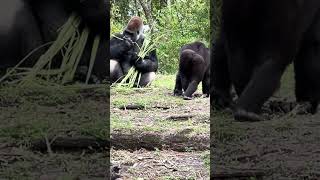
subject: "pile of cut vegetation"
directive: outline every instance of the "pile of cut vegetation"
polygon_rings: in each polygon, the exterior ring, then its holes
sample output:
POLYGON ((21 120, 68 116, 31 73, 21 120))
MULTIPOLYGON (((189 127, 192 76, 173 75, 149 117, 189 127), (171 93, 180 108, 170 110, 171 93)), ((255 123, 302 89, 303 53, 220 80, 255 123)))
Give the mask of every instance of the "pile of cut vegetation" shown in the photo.
MULTIPOLYGON (((75 74, 86 46, 88 42, 88 39, 90 32, 89 28, 86 27, 80 31, 79 27, 81 23, 81 17, 73 13, 69 18, 67 22, 59 29, 59 34, 56 40, 52 42, 47 43, 35 49, 31 52, 19 62, 16 66, 12 68, 0 79, 0 83, 6 81, 14 83, 24 84, 39 78, 48 80, 53 81, 60 84, 65 84, 74 80, 75 74), (45 53, 41 55, 33 67, 22 67, 22 64, 29 60, 32 55, 41 49, 49 45, 51 45, 45 53), (62 55, 62 61, 61 58, 54 58, 58 55, 62 55), (53 64, 59 64, 58 67, 53 67, 53 64), (58 63, 56 62, 57 60, 62 62, 58 63)), ((100 40, 100 36, 98 35, 94 38, 88 70, 86 76, 86 84, 87 84, 91 75, 99 44, 100 40)))

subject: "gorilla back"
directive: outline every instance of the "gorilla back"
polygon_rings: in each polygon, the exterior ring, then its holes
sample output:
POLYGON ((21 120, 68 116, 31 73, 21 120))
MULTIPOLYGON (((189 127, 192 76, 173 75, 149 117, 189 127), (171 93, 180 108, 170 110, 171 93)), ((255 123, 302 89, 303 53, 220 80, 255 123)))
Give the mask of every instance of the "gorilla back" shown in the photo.
POLYGON ((22 0, 2 0, 0 3, 0 12, 2 12, 0 19, 0 60, 0 71, 2 71, 9 67, 11 67, 18 63, 18 62, 32 50, 41 45, 43 42, 40 31, 38 27, 37 21, 32 13, 30 6, 22 0))
POLYGON ((188 100, 192 99, 192 95, 197 89, 198 84, 202 81, 202 90, 205 95, 209 96, 210 82, 210 70, 209 65, 210 67, 209 49, 205 47, 204 43, 198 42, 193 43, 189 44, 183 46, 180 51, 180 55, 179 70, 176 77, 176 83, 174 91, 174 95, 182 95, 182 90, 184 90, 184 99, 188 100))
POLYGON ((298 102, 307 102, 312 104, 311 112, 315 112, 320 99, 320 82, 318 78, 320 74, 320 1, 316 0, 295 1, 289 0, 263 0, 259 1, 251 0, 242 1, 232 0, 224 0, 222 10, 222 22, 221 37, 217 42, 213 60, 213 94, 215 103, 226 102, 229 100, 220 100, 226 97, 229 97, 231 84, 233 85, 239 97, 234 109, 234 115, 236 120, 262 120, 259 114, 264 103, 274 92, 280 85, 280 79, 285 69, 294 59, 296 87, 296 98, 298 102))

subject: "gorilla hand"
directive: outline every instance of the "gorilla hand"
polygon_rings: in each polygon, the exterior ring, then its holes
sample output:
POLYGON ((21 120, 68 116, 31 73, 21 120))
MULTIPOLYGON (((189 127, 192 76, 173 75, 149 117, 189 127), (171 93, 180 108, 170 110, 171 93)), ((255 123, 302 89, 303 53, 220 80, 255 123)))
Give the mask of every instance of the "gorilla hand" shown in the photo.
POLYGON ((124 45, 125 48, 123 48, 127 51, 134 47, 134 43, 131 39, 130 37, 125 36, 123 37, 124 45))
POLYGON ((145 64, 146 66, 147 60, 142 59, 138 57, 135 62, 134 64, 136 68, 140 71, 144 69, 146 69, 145 64))
POLYGON ((155 54, 149 54, 151 55, 144 57, 146 58, 141 59, 140 57, 136 62, 135 60, 135 66, 138 71, 143 73, 150 72, 156 72, 158 68, 158 63, 157 58, 155 54))
POLYGON ((110 39, 110 59, 123 59, 124 54, 126 54, 132 49, 134 49, 134 45, 133 41, 129 38, 121 34, 115 34, 113 38, 110 39))

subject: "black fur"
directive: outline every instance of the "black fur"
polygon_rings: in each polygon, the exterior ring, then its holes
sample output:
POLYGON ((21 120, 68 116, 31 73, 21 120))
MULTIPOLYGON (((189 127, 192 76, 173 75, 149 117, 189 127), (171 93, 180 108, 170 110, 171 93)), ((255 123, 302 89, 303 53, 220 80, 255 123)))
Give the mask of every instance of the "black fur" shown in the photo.
POLYGON ((218 40, 212 57, 213 61, 212 66, 213 76, 212 83, 213 87, 212 100, 213 105, 222 107, 230 105, 230 92, 231 84, 233 85, 239 98, 234 107, 234 113, 235 119, 242 120, 259 120, 259 114, 264 103, 275 91, 280 85, 280 79, 287 66, 294 61, 296 84, 296 97, 298 102, 310 102, 313 106, 313 114, 317 108, 320 98, 320 61, 319 57, 320 47, 320 1, 316 0, 301 1, 283 0, 263 0, 259 1, 251 0, 240 1, 234 0, 224 0, 222 10, 222 25, 220 38, 218 40))
MULTIPOLYGON (((58 34, 58 30, 67 20, 72 12, 75 12, 83 18, 82 28, 87 25, 92 33, 88 41, 92 43, 95 35, 100 35, 102 38, 100 42, 98 52, 93 70, 93 74, 97 76, 101 80, 108 76, 108 64, 107 60, 108 54, 108 42, 109 22, 108 24, 109 14, 108 8, 109 6, 108 1, 104 0, 85 0, 81 1, 77 0, 55 0, 4 0, 0 2, 0 11, 7 15, 1 18, 0 27, 8 27, 6 28, 1 28, 0 31, 1 42, 0 47, 1 52, 0 57, 2 61, 0 65, 3 69, 14 66, 26 55, 32 50, 48 42, 55 40, 58 34)), ((81 63, 84 65, 88 65, 91 47, 88 45, 82 58, 81 63)), ((41 53, 37 53, 32 59, 36 60, 41 53)))
POLYGON ((135 46, 131 39, 125 37, 124 35, 120 34, 115 34, 113 38, 111 38, 110 43, 110 59, 118 61, 120 64, 122 69, 120 70, 124 73, 122 74, 127 74, 129 70, 132 66, 134 62, 132 57, 134 52, 135 46))
MULTIPOLYGON (((126 35, 126 31, 124 31, 121 35, 120 33, 113 35, 116 37, 112 37, 110 41, 110 60, 117 61, 120 65, 121 69, 114 70, 114 74, 111 74, 111 81, 114 82, 120 79, 119 75, 115 75, 117 74, 121 74, 123 76, 127 74, 130 68, 134 66, 140 73, 142 73, 157 72, 158 68, 158 59, 156 54, 156 50, 151 51, 148 55, 144 57, 144 59, 139 58, 137 55, 139 52, 139 47, 142 47, 142 45, 144 41, 144 37, 142 36, 136 41, 135 42, 129 37, 131 36, 126 35)), ((143 81, 145 80, 140 80, 143 81)))
POLYGON ((204 43, 199 42, 195 42, 190 44, 185 45, 181 48, 180 53, 179 70, 176 77, 176 82, 174 91, 174 95, 182 95, 182 89, 184 92, 184 99, 191 99, 193 94, 197 89, 198 84, 202 81, 202 88, 203 94, 209 96, 210 86, 210 64, 209 49, 205 47, 204 43))

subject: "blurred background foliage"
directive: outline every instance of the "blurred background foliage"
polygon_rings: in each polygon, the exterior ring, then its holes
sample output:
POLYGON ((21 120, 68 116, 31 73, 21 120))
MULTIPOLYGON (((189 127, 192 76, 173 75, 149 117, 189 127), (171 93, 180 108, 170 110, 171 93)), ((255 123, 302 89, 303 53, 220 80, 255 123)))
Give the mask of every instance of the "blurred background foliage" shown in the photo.
POLYGON ((210 19, 209 21, 210 4, 210 0, 154 0, 150 1, 146 0, 111 0, 111 34, 122 32, 123 29, 131 17, 135 15, 142 17, 144 20, 144 24, 150 25, 154 24, 155 30, 159 34, 165 34, 157 50, 159 61, 159 71, 164 74, 171 74, 176 72, 178 67, 179 50, 184 44, 193 42, 194 41, 201 41, 209 47, 210 33, 210 19))

